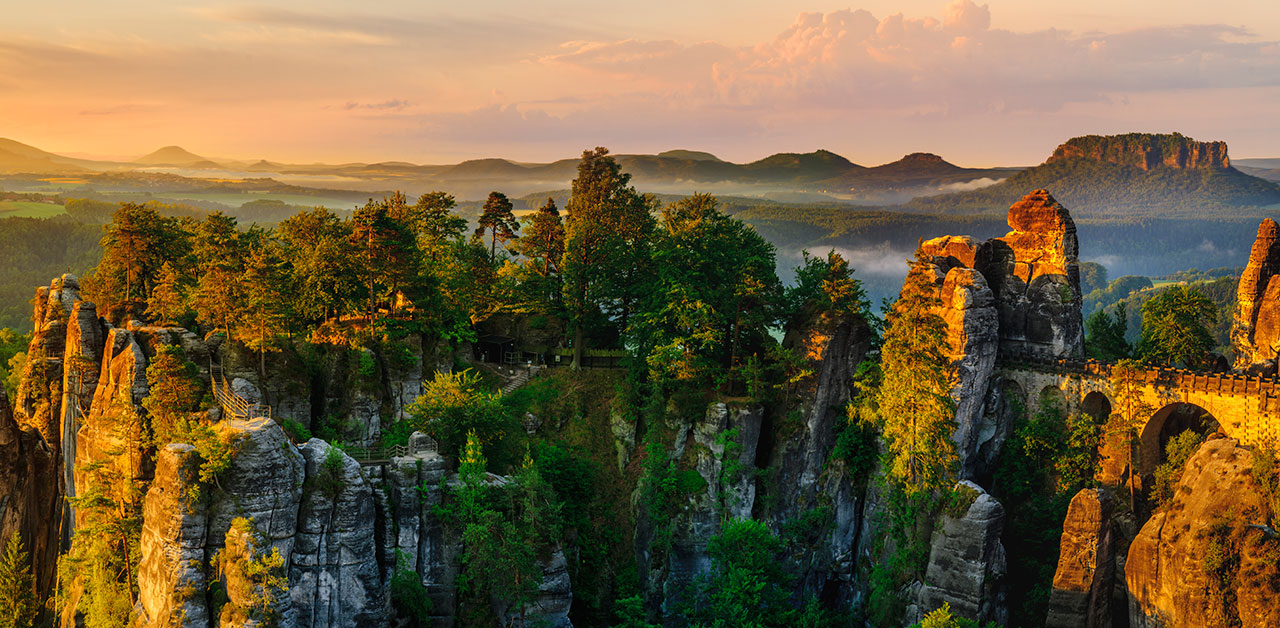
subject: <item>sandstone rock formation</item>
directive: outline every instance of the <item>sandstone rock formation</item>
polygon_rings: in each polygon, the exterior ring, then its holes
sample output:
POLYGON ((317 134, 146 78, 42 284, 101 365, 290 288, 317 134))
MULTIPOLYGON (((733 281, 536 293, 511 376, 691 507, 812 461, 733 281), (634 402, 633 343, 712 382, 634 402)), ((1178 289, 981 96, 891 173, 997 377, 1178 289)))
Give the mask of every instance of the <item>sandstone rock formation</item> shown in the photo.
POLYGON ((1265 498, 1251 473, 1251 452, 1231 438, 1208 439, 1189 460, 1177 485, 1171 506, 1149 518, 1130 547, 1124 573, 1130 594, 1129 617, 1132 628, 1196 626, 1216 627, 1234 625, 1246 628, 1280 625, 1280 607, 1275 604, 1277 598, 1275 552, 1280 541, 1269 537, 1266 531, 1249 525, 1261 523, 1260 514, 1266 511, 1265 498), (1230 591, 1223 589, 1222 581, 1229 581, 1230 591))
POLYGON ((0 386, 0 538, 7 540, 14 533, 18 533, 32 559, 37 595, 44 600, 52 588, 57 557, 61 550, 59 525, 49 525, 62 520, 62 495, 58 460, 55 453, 36 428, 20 424, 14 418, 4 386, 0 386))
POLYGON ((836 426, 847 420, 844 408, 852 396, 852 383, 858 366, 871 348, 871 331, 863 320, 811 315, 787 332, 782 344, 810 361, 816 374, 798 391, 795 405, 775 409, 772 421, 781 422, 786 417, 800 417, 797 431, 757 446, 766 448, 767 455, 758 458, 758 466, 777 468, 775 501, 767 516, 778 529, 827 503, 832 505, 831 519, 824 523, 822 538, 814 548, 794 557, 798 570, 797 584, 806 591, 826 591, 843 603, 854 599, 856 555, 863 523, 864 498, 860 488, 855 488, 841 461, 830 456, 836 437, 836 426))
POLYGON ((1162 167, 1187 169, 1198 168, 1226 168, 1230 166, 1227 144, 1221 141, 1211 142, 1199 142, 1176 133, 1169 135, 1159 135, 1132 133, 1124 135, 1102 137, 1094 135, 1074 138, 1059 146, 1047 161, 1048 163, 1071 158, 1083 158, 1131 166, 1144 170, 1162 167))
POLYGON ((382 585, 375 531, 376 512, 371 488, 362 474, 360 464, 322 440, 312 439, 300 448, 306 463, 308 489, 303 493, 292 559, 289 569, 290 595, 299 625, 351 628, 385 622, 388 615, 388 600, 382 585))
POLYGON ((688 451, 688 459, 707 487, 693 497, 681 518, 674 525, 672 550, 663 569, 655 570, 650 574, 660 576, 665 602, 678 602, 682 592, 697 577, 705 574, 712 568, 706 545, 720 531, 723 520, 749 517, 755 503, 755 484, 752 472, 765 409, 759 406, 730 407, 722 402, 709 405, 702 418, 677 429, 678 451, 688 451))
POLYGON ((1009 208, 1008 223, 1012 230, 1005 236, 991 240, 977 266, 987 280, 996 298, 1000 316, 999 331, 1002 351, 1019 351, 1078 357, 1083 355, 1083 330, 1076 230, 1069 213, 1046 190, 1035 190, 1009 208))
POLYGON ((992 621, 1002 625, 1007 619, 1002 590, 998 583, 1006 570, 1006 555, 1000 537, 1003 530, 1004 510, 1002 505, 977 485, 963 480, 958 490, 972 492, 974 500, 962 517, 944 516, 934 534, 924 585, 921 589, 916 603, 923 614, 949 603, 955 615, 985 622, 992 621))
POLYGON ((403 567, 417 572, 430 597, 433 611, 432 626, 453 626, 452 610, 456 599, 454 583, 457 573, 456 561, 460 548, 446 538, 443 524, 432 511, 444 501, 441 482, 445 475, 445 459, 439 454, 437 444, 427 436, 415 433, 410 441, 410 456, 393 458, 386 470, 385 480, 397 533, 393 542, 395 560, 403 562, 403 567))
POLYGON ((1115 504, 1114 497, 1104 489, 1084 489, 1077 493, 1071 500, 1063 526, 1059 560, 1053 583, 1046 626, 1050 628, 1110 628, 1112 624, 1111 596, 1115 581, 1115 533, 1111 520, 1115 504))
POLYGON ((1277 372, 1277 353, 1280 349, 1280 278, 1280 227, 1269 217, 1261 222, 1246 266, 1239 280, 1237 291, 1237 305, 1231 333, 1236 368, 1260 374, 1273 375, 1277 372))
POLYGON ((1083 355, 1083 330, 1076 233, 1070 214, 1044 190, 1035 190, 1010 207, 1007 221, 1012 230, 1005 236, 982 242, 967 236, 943 236, 921 242, 917 255, 923 262, 910 272, 927 274, 941 303, 938 313, 947 323, 957 427, 955 438, 962 479, 977 479, 989 476, 1004 440, 1012 430, 1012 413, 1005 403, 1002 381, 994 372, 997 355, 1027 353, 1073 357, 1083 355))
POLYGON ((145 498, 143 528, 140 545, 142 557, 138 567, 140 624, 146 628, 166 628, 180 622, 184 626, 208 626, 209 610, 205 593, 207 589, 206 562, 207 508, 204 502, 196 499, 200 459, 193 446, 182 444, 169 444, 158 453, 155 479, 145 498))
POLYGON ((932 262, 914 266, 910 272, 925 274, 933 280, 940 305, 938 314, 947 322, 949 355, 952 361, 952 396, 956 401, 955 417, 957 430, 954 436, 961 464, 960 474, 961 478, 973 478, 986 470, 987 464, 977 455, 983 444, 995 436, 997 429, 984 429, 986 399, 997 357, 999 320, 994 297, 983 275, 971 266, 978 254, 979 247, 968 238, 942 237, 922 243, 921 250, 932 262))

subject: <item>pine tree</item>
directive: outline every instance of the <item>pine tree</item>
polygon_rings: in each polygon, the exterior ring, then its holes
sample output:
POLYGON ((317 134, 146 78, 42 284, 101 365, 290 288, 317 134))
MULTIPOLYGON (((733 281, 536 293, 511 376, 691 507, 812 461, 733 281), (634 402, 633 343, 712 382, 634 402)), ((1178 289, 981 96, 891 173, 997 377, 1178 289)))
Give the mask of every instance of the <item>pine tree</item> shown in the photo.
POLYGON ((349 241, 355 255, 357 273, 366 287, 368 300, 366 312, 368 320, 372 322, 378 295, 382 293, 390 294, 416 271, 417 257, 417 247, 413 235, 406 226, 391 215, 391 203, 385 199, 380 202, 370 201, 352 215, 349 241))
POLYGON ((506 242, 517 237, 516 233, 519 229, 519 222, 514 216, 512 203, 504 194, 495 191, 490 193, 483 207, 475 234, 477 238, 482 238, 487 231, 491 236, 491 243, 490 258, 491 262, 496 261, 496 242, 500 240, 506 242))
POLYGON ((876 405, 888 447, 887 474, 914 491, 935 491, 951 488, 958 459, 952 437, 956 427, 954 418, 955 403, 950 394, 949 370, 950 362, 946 355, 947 331, 946 322, 935 312, 939 304, 931 277, 921 266, 925 261, 917 259, 899 298, 889 313, 882 349, 882 378, 876 405))
POLYGON ((240 313, 241 325, 244 331, 244 340, 247 347, 258 352, 260 358, 259 375, 265 382, 265 352, 278 351, 277 340, 285 330, 288 318, 282 289, 285 279, 281 263, 274 250, 265 246, 253 248, 248 256, 241 282, 243 289, 243 306, 240 313))
POLYGON ((654 226, 652 198, 640 195, 630 184, 630 177, 602 146, 584 151, 566 208, 565 227, 565 251, 561 267, 564 280, 564 298, 574 330, 574 367, 581 366, 586 340, 586 326, 589 318, 602 308, 613 310, 621 328, 625 330, 630 312, 638 295, 638 280, 652 271, 647 263, 649 242, 654 226))
POLYGON ((564 250, 564 226, 558 209, 553 198, 548 197, 547 201, 532 215, 528 229, 520 241, 520 252, 531 260, 535 260, 541 267, 538 272, 545 280, 558 270, 564 250))
POLYGON ((1114 397, 1113 413, 1105 427, 1107 446, 1112 456, 1119 456, 1127 468, 1126 481, 1128 485, 1131 511, 1136 508, 1135 465, 1135 447, 1137 443, 1137 429, 1144 418, 1151 415, 1155 410, 1143 398, 1146 381, 1146 368, 1140 360, 1125 359, 1113 366, 1110 376, 1110 387, 1114 397))
POLYGON ((186 300, 182 290, 181 279, 172 263, 166 260, 160 270, 156 285, 152 290, 146 313, 159 323, 175 323, 189 311, 186 305, 186 300))
POLYGON ((4 553, 0 560, 0 628, 30 628, 33 624, 38 609, 34 586, 34 579, 30 572, 30 562, 28 553, 24 551, 19 533, 15 530, 8 539, 4 553))

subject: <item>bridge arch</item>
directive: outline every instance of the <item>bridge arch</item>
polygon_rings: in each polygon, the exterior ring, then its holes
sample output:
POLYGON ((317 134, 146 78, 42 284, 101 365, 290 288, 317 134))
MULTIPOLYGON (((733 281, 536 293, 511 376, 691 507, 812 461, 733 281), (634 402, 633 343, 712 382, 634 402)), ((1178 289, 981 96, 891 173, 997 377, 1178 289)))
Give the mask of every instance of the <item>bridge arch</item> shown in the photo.
POLYGON ((1194 403, 1179 401, 1166 404, 1154 413, 1142 428, 1139 441, 1138 471, 1144 479, 1143 486, 1147 485, 1146 478, 1165 460, 1165 449, 1169 440, 1187 430, 1191 430, 1201 434, 1210 434, 1219 428, 1218 420, 1208 410, 1194 403))
POLYGON ((1093 418, 1094 422, 1098 424, 1104 424, 1109 418, 1112 411, 1112 404, 1110 399, 1101 391, 1095 390, 1086 394, 1080 403, 1080 412, 1093 418))
POLYGON ((1062 389, 1057 385, 1047 385, 1040 389, 1037 400, 1038 402, 1038 408, 1054 407, 1060 412, 1065 413, 1069 411, 1066 395, 1062 389))

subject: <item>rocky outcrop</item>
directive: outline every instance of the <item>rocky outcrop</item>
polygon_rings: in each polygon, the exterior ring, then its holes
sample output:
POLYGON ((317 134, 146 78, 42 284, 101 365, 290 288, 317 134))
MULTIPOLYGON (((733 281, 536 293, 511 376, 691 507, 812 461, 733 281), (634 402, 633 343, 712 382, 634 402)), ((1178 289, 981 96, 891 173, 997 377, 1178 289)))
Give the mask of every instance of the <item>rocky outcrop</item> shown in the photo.
POLYGON ((382 585, 376 530, 376 513, 372 490, 362 474, 359 463, 322 440, 312 439, 300 448, 306 462, 307 488, 303 493, 292 560, 288 571, 292 604, 299 625, 344 628, 386 625, 389 613, 388 601, 382 585))
POLYGON ((1115 582, 1115 533, 1112 522, 1115 503, 1113 496, 1105 489, 1084 489, 1077 493, 1070 502, 1061 537, 1059 561, 1053 581, 1046 624, 1047 628, 1110 628, 1112 624, 1111 597, 1115 582))
POLYGON ((1000 316, 999 333, 1002 351, 1043 353, 1055 356, 1079 357, 1083 355, 1083 337, 1076 229, 1069 213, 1046 190, 1035 190, 1009 208, 1008 223, 1012 230, 1005 236, 991 240, 976 263, 995 295, 1000 316))
POLYGON ((192 446, 184 444, 169 444, 158 453, 155 478, 145 498, 143 526, 140 544, 142 557, 138 567, 140 625, 146 628, 166 628, 177 625, 195 627, 207 627, 209 619, 208 602, 205 595, 208 586, 205 545, 207 530, 207 514, 205 502, 198 499, 200 458, 192 446))
POLYGON ((0 539, 6 540, 17 532, 31 557, 38 599, 46 599, 53 585, 57 557, 61 550, 59 526, 49 523, 62 521, 62 495, 58 461, 54 451, 35 428, 18 423, 14 418, 5 389, 0 384, 0 539))
POLYGON ((223 537, 234 519, 242 517, 251 520, 270 546, 279 549, 287 566, 292 555, 298 525, 299 509, 305 477, 304 459, 277 424, 265 417, 246 420, 229 420, 217 424, 216 431, 220 438, 235 444, 236 452, 231 464, 219 481, 221 495, 209 507, 209 533, 206 550, 215 551, 224 545, 223 537))
POLYGON ((1251 473, 1252 453, 1233 439, 1219 438, 1206 441, 1187 462, 1176 488, 1171 506, 1149 518, 1130 547, 1124 572, 1130 596, 1129 612, 1130 626, 1137 628, 1208 626, 1240 626, 1247 628, 1280 625, 1280 608, 1274 603, 1277 598, 1275 552, 1280 551, 1280 542, 1264 529, 1251 525, 1264 523, 1260 513, 1266 512, 1265 497, 1251 473))
MULTIPOLYGON (((86 465, 100 463, 114 465, 123 477, 139 480, 149 479, 151 475, 150 462, 143 453, 143 444, 139 437, 144 431, 142 401, 149 391, 146 375, 147 358, 131 333, 123 329, 108 329, 103 351, 103 365, 88 415, 82 418, 80 427, 76 434, 75 467, 82 468, 86 465)), ((88 488, 88 478, 75 474, 73 484, 76 494, 83 494, 88 488)))
POLYGON ((1236 307, 1231 334, 1236 368, 1260 374, 1273 375, 1277 372, 1277 353, 1280 349, 1280 278, 1280 226, 1269 217, 1261 222, 1246 266, 1238 282, 1236 307))
POLYGON ((712 566, 707 547, 711 538, 720 532, 722 521, 738 518, 749 518, 755 503, 756 488, 753 473, 757 445, 760 437, 764 411, 761 406, 731 407, 724 403, 712 403, 702 418, 677 430, 678 452, 683 452, 685 458, 705 484, 705 489, 692 497, 680 518, 674 524, 672 547, 664 569, 651 572, 651 576, 660 577, 665 602, 680 601, 682 591, 697 577, 707 573, 712 566))
POLYGON ((1000 539, 1003 528, 1004 507, 974 483, 962 481, 957 490, 973 496, 973 501, 961 517, 943 514, 940 526, 935 530, 924 585, 919 591, 917 605, 921 613, 927 613, 949 602, 954 615, 985 622, 992 621, 1002 626, 1008 620, 1000 580, 1006 570, 1006 555, 1000 539))
POLYGON ((842 462, 831 458, 837 426, 847 421, 845 407, 852 396, 852 386, 857 367, 871 348, 872 332, 860 316, 848 318, 812 315, 788 330, 782 344, 811 363, 815 375, 803 383, 793 404, 772 410, 767 456, 757 456, 758 467, 771 467, 777 471, 765 516, 777 530, 827 506, 831 516, 820 523, 820 539, 812 546, 797 546, 793 564, 797 569, 797 585, 806 591, 826 591, 832 598, 848 604, 855 596, 855 554, 863 521, 864 500, 860 487, 855 487, 842 462))
POLYGON ((75 303, 80 300, 78 282, 74 275, 66 274, 54 280, 49 287, 38 287, 34 301, 33 320, 35 324, 20 384, 15 396, 13 409, 18 420, 39 430, 48 444, 61 455, 63 361, 67 343, 67 326, 75 303))
POLYGON ((1075 158, 1080 158, 1131 166, 1145 171, 1160 167, 1185 169, 1206 168, 1226 168, 1230 166, 1227 144, 1221 141, 1211 142, 1199 142, 1179 134, 1152 134, 1132 133, 1118 136, 1099 136, 1093 135, 1074 138, 1058 147, 1046 163, 1075 158))
POLYGON ((547 559, 540 561, 542 576, 535 599, 519 613, 507 612, 508 625, 525 625, 544 626, 548 628, 572 628, 572 623, 568 618, 573 599, 572 590, 567 561, 562 548, 556 546, 547 559), (524 621, 520 622, 518 617, 523 617, 524 621))
POLYGON ((987 391, 990 386, 997 356, 999 320, 994 297, 983 275, 972 267, 981 247, 973 243, 972 239, 945 236, 921 243, 922 259, 930 261, 914 266, 910 272, 927 275, 937 289, 938 313, 947 324, 948 356, 951 360, 952 397, 956 400, 955 419, 958 428, 954 436, 960 461, 960 477, 970 479, 985 473, 992 460, 984 460, 979 451, 994 449, 986 445, 999 431, 985 425, 991 415, 986 410, 987 391))
POLYGON ((397 567, 415 571, 428 592, 433 613, 432 625, 447 628, 453 625, 453 612, 456 596, 454 585, 457 573, 458 544, 448 542, 443 524, 433 511, 443 502, 442 482, 446 471, 445 460, 439 453, 436 441, 416 432, 410 439, 410 455, 393 459, 386 469, 385 481, 391 507, 390 516, 395 522, 396 535, 392 543, 397 567))

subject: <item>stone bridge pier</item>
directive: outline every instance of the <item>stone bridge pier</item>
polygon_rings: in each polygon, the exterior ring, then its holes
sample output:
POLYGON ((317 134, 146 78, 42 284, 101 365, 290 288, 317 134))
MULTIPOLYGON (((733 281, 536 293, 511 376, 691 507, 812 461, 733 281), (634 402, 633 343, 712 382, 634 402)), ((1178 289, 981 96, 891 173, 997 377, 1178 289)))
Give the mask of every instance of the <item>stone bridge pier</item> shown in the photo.
MULTIPOLYGON (((1151 410, 1138 420, 1139 450, 1136 456, 1136 470, 1139 475, 1148 475, 1163 461, 1165 445, 1169 439, 1187 429, 1210 432, 1217 426, 1228 436, 1250 446, 1280 446, 1280 382, 1277 378, 1225 373, 1206 373, 1175 369, 1151 368, 1145 371, 1141 399, 1151 410)), ((1005 398, 1017 399, 1031 416, 1048 400, 1052 399, 1068 414, 1086 413, 1101 422, 1110 415, 1116 402, 1109 381, 1112 364, 1091 360, 1065 358, 1061 359, 1022 356, 1016 359, 1002 359, 997 365, 997 372, 1003 379, 1005 398)))

